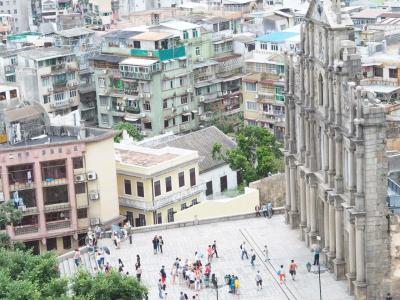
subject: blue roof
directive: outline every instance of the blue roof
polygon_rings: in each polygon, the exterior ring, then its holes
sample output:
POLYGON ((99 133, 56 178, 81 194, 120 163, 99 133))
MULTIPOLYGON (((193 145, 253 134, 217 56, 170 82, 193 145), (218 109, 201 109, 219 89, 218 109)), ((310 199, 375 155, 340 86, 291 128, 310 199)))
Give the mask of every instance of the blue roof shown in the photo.
POLYGON ((279 32, 272 32, 272 33, 257 37, 256 39, 257 41, 266 42, 273 42, 277 43, 282 42, 289 38, 293 37, 300 34, 297 32, 291 32, 281 31, 279 32))

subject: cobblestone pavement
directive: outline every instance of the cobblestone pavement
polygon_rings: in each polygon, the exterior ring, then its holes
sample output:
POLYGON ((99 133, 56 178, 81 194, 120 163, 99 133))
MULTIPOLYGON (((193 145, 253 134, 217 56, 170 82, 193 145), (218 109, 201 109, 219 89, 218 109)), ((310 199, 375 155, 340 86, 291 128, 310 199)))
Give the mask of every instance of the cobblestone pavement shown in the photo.
MULTIPOLYGON (((270 219, 256 218, 186 227, 135 234, 132 246, 126 241, 122 244, 121 249, 115 249, 110 240, 101 240, 99 245, 108 245, 111 251, 110 261, 113 266, 117 266, 117 260, 121 257, 129 274, 135 274, 134 267, 136 260, 136 254, 140 254, 143 271, 142 282, 150 289, 149 300, 158 299, 157 283, 159 278, 159 271, 162 265, 166 266, 167 276, 167 299, 178 300, 180 291, 187 293, 190 299, 196 292, 183 285, 176 284, 172 286, 169 274, 172 265, 176 257, 193 260, 195 251, 199 251, 205 255, 207 247, 213 240, 217 240, 217 247, 220 258, 214 258, 212 265, 212 270, 217 276, 219 283, 223 283, 224 274, 234 274, 239 277, 241 284, 240 295, 232 295, 228 293, 227 286, 223 285, 219 290, 219 300, 227 299, 302 300, 319 300, 318 274, 312 272, 308 273, 306 267, 308 261, 312 262, 312 254, 298 238, 298 230, 290 230, 288 226, 284 224, 283 215, 277 215, 270 219), (250 260, 240 260, 240 245, 245 239, 242 233, 248 238, 248 253, 253 246, 261 256, 261 250, 256 249, 255 242, 261 249, 264 245, 268 245, 271 260, 271 264, 264 265, 258 256, 253 268, 250 264, 250 260), (277 280, 276 270, 282 263, 287 271, 291 259, 295 260, 299 266, 296 281, 293 282, 288 273, 287 286, 280 285, 277 280), (164 242, 164 254, 153 255, 152 242, 153 235, 162 235, 164 242), (255 277, 257 269, 261 272, 264 286, 261 292, 257 292, 255 284, 255 277)), ((344 281, 335 281, 332 274, 325 272, 321 274, 322 300, 349 300, 354 298, 346 294, 346 286, 344 281)), ((216 289, 204 288, 199 292, 200 300, 216 299, 216 289)))

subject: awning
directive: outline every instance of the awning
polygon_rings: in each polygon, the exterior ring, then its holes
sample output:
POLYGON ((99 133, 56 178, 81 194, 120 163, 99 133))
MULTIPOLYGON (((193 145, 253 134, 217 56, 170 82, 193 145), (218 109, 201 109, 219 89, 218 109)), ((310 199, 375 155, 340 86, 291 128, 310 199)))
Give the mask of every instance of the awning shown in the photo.
POLYGON ((197 114, 199 112, 197 110, 193 110, 192 112, 193 114, 197 114))
POLYGON ((184 116, 190 116, 191 114, 191 112, 187 112, 189 113, 183 113, 184 116))
POLYGON ((124 116, 124 120, 132 122, 135 122, 139 119, 129 116, 124 116))
POLYGON ((378 62, 372 62, 368 63, 362 63, 363 68, 364 67, 373 66, 382 66, 382 63, 378 62))
POLYGON ((400 90, 400 86, 392 86, 374 85, 370 85, 366 86, 362 86, 362 88, 370 92, 372 92, 384 94, 389 94, 397 91, 400 90))

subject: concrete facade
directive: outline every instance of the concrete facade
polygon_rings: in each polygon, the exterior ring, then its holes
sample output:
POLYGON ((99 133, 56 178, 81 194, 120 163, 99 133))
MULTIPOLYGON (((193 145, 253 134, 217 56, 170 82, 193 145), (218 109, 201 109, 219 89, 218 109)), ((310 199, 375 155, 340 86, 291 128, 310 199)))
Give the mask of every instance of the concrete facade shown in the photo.
POLYGON ((388 169, 386 153, 385 132, 385 110, 375 96, 355 84, 361 71, 361 60, 355 49, 353 24, 348 15, 342 13, 340 1, 314 1, 310 5, 302 28, 300 49, 295 56, 292 52, 286 56, 286 80, 285 91, 286 119, 285 142, 286 177, 286 222, 293 228, 300 228, 301 239, 309 246, 319 243, 323 249, 323 256, 332 263, 336 280, 347 280, 349 293, 355 295, 356 299, 381 299, 390 288, 383 283, 390 269, 389 248, 390 244, 387 220, 388 210, 386 202, 387 189, 386 178, 388 169))

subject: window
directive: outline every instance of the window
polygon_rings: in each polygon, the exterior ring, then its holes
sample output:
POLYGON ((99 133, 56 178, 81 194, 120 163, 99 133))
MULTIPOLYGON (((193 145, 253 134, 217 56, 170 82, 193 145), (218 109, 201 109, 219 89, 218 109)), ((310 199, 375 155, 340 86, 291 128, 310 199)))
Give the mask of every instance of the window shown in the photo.
POLYGON ((71 73, 67 73, 67 80, 73 80, 77 77, 76 76, 74 72, 69 72, 71 73))
POLYGON ((73 98, 77 96, 77 90, 70 90, 70 98, 73 98))
POLYGON ((46 104, 50 102, 50 96, 48 95, 47 95, 43 96, 44 105, 45 104, 46 104))
POLYGON ((167 109, 168 107, 168 103, 167 99, 164 99, 163 102, 163 109, 167 109))
POLYGON ((75 183, 75 194, 84 194, 86 191, 85 183, 81 182, 79 183, 75 183))
POLYGON ((161 190, 160 181, 158 180, 159 181, 155 181, 154 184, 154 193, 155 197, 159 196, 161 194, 161 190))
POLYGON ((221 192, 223 192, 227 190, 227 177, 226 175, 221 177, 220 178, 221 192))
POLYGON ((140 197, 144 197, 144 189, 143 182, 137 182, 137 196, 140 197))
POLYGON ((185 123, 190 121, 190 115, 182 115, 182 123, 185 123))
POLYGON ((196 198, 192 200, 192 206, 199 204, 198 203, 197 198, 196 198))
POLYGON ((257 122, 254 120, 247 120, 247 125, 250 126, 257 126, 257 122))
POLYGON ((134 41, 133 43, 133 47, 136 49, 140 49, 141 47, 140 41, 134 41))
POLYGON ((183 31, 183 39, 188 39, 189 37, 189 35, 187 31, 183 31))
POLYGON ((109 124, 109 118, 107 114, 101 114, 101 123, 105 124, 109 124))
POLYGON ((172 183, 171 176, 169 176, 165 178, 166 192, 168 192, 172 190, 172 183))
POLYGON ((194 38, 198 37, 198 33, 196 29, 193 29, 192 32, 193 38, 194 38))
POLYGON ((246 90, 249 91, 255 91, 257 90, 257 86, 256 83, 252 83, 246 82, 246 90))
POLYGON ((83 157, 74 157, 73 159, 72 157, 73 167, 75 169, 79 169, 83 168, 83 157))
POLYGON ((190 186, 192 187, 196 185, 196 177, 195 168, 191 168, 193 169, 190 169, 190 186))
POLYGON ((151 107, 150 102, 144 102, 143 105, 143 107, 145 111, 150 111, 151 109, 151 107))
POLYGON ((124 179, 124 190, 126 195, 132 195, 131 182, 130 180, 124 179))
POLYGON ((271 50, 274 51, 278 51, 279 48, 277 44, 271 44, 271 50))
POLYGON ((71 236, 63 236, 63 248, 66 249, 71 249, 72 246, 71 241, 71 236))
POLYGON ((181 96, 181 104, 187 104, 188 102, 188 97, 186 94, 185 96, 181 96))
POLYGON ((392 78, 397 78, 398 76, 398 69, 389 69, 389 77, 392 78))
POLYGON ((377 77, 383 77, 383 68, 378 67, 374 67, 374 76, 377 77))
POLYGON ((178 175, 179 183, 179 187, 183 187, 185 184, 184 172, 180 172, 178 175))
POLYGON ((42 80, 42 85, 46 87, 49 86, 50 80, 49 82, 49 77, 44 77, 42 80))
POLYGON ((174 222, 174 213, 173 208, 169 208, 171 209, 168 209, 168 222, 174 222))
POLYGON ((169 120, 164 120, 164 128, 168 128, 169 126, 169 120))
POLYGON ((206 196, 214 194, 213 193, 213 186, 212 181, 210 181, 206 183, 206 196))
POLYGON ((99 78, 98 81, 99 87, 104 88, 106 87, 106 80, 103 78, 99 78))
POLYGON ((80 208, 82 209, 77 209, 77 215, 78 219, 83 219, 87 218, 87 208, 80 208))
POLYGON ((145 122, 144 124, 144 128, 147 129, 152 129, 152 123, 150 122, 145 122))
POLYGON ((157 224, 162 224, 162 214, 161 213, 157 213, 157 224))
POLYGON ((181 204, 181 210, 185 210, 187 207, 186 203, 182 203, 184 204, 181 204))
POLYGON ((201 55, 200 48, 201 47, 197 47, 196 46, 195 51, 196 56, 200 56, 201 55))
POLYGON ((64 92, 62 92, 54 94, 54 98, 55 102, 60 102, 64 100, 64 92))
POLYGON ((253 101, 248 101, 246 102, 247 110, 250 110, 257 111, 257 103, 253 101))
POLYGON ((47 251, 57 250, 57 239, 55 238, 49 238, 51 239, 47 239, 46 242, 47 251))
POLYGON ((319 105, 322 106, 324 105, 324 84, 323 79, 321 74, 319 75, 318 84, 318 93, 319 101, 319 105))

